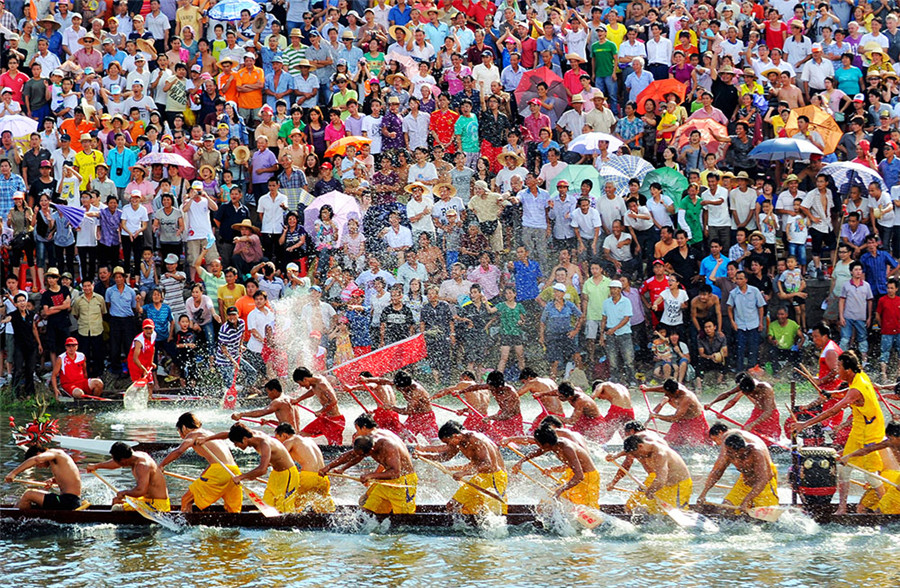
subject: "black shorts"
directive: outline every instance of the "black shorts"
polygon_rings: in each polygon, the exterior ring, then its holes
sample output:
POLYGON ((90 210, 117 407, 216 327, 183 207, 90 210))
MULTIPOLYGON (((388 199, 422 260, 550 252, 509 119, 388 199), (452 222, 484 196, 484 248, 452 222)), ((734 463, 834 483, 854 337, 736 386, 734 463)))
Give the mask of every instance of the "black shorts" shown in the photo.
POLYGON ((81 499, 79 496, 72 494, 59 494, 52 493, 45 495, 42 508, 46 510, 74 510, 81 506, 81 499))
POLYGON ((71 335, 68 329, 56 328, 49 325, 45 332, 44 337, 45 346, 49 351, 58 355, 64 352, 65 348, 64 344, 66 339, 71 335))
POLYGON ((500 333, 499 338, 500 346, 505 346, 509 347, 522 346, 523 344, 523 335, 504 334, 500 333))
POLYGON ((822 232, 810 227, 809 232, 812 242, 812 251, 814 255, 820 255, 825 250, 833 250, 836 245, 836 239, 833 232, 822 232))

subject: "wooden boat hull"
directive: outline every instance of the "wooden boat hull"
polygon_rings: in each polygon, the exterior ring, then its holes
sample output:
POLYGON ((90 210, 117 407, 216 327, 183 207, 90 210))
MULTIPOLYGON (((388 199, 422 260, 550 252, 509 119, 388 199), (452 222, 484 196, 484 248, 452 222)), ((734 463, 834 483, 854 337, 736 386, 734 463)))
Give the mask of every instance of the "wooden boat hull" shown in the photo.
MULTIPOLYGON (((187 513, 171 513, 175 519, 186 526, 205 526, 231 528, 269 528, 346 531, 363 527, 366 520, 390 520, 391 527, 452 529, 460 524, 473 527, 479 524, 478 516, 449 514, 442 505, 421 505, 415 514, 374 516, 355 506, 341 505, 333 514, 293 513, 268 519, 248 504, 241 513, 227 513, 221 507, 213 506, 206 510, 187 513)), ((108 524, 132 526, 147 526, 153 523, 134 512, 111 510, 109 506, 95 505, 81 511, 20 510, 10 505, 0 506, 0 528, 9 533, 17 525, 32 529, 44 522, 52 524, 108 524)), ((833 515, 833 505, 829 508, 807 512, 813 519, 822 524, 833 524, 855 527, 875 527, 900 523, 900 515, 855 514, 833 515)), ((544 528, 543 520, 532 505, 510 505, 506 523, 511 526, 530 525, 536 529, 544 528)), ((758 521, 745 517, 726 514, 712 506, 701 506, 694 509, 719 522, 733 520, 758 521)), ((600 508, 607 514, 617 518, 634 520, 622 505, 604 505, 600 508)))

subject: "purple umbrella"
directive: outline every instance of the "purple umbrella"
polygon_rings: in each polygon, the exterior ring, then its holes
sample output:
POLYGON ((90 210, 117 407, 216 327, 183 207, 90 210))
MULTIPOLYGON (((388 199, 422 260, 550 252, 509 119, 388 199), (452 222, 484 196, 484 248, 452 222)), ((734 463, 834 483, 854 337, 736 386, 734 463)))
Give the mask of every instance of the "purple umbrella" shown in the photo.
POLYGON ((165 152, 155 152, 147 155, 140 159, 138 163, 146 166, 156 164, 169 165, 173 165, 181 167, 194 167, 192 163, 187 160, 182 156, 175 153, 165 152))
POLYGON ((345 232, 348 219, 355 218, 361 222, 362 217, 358 203, 354 197, 336 191, 332 191, 315 198, 311 204, 304 210, 304 227, 309 235, 315 235, 315 222, 319 217, 319 210, 326 204, 332 207, 334 214, 334 221, 342 236, 345 232))
POLYGON ((56 204, 55 207, 60 213, 69 223, 73 227, 79 227, 85 217, 86 211, 82 208, 59 204, 56 204))

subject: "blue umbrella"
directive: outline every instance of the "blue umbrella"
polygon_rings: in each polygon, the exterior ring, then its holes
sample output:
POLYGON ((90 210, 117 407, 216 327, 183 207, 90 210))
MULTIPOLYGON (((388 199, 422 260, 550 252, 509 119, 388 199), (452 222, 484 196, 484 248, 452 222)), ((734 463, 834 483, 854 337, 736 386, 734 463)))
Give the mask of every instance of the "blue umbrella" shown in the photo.
POLYGON ((211 8, 208 12, 208 16, 216 20, 225 21, 239 21, 241 18, 241 12, 245 10, 249 11, 251 18, 257 15, 261 10, 260 5, 254 0, 224 0, 211 8))
POLYGON ((655 167, 643 158, 630 155, 622 155, 620 156, 611 156, 608 161, 603 162, 603 166, 611 168, 620 172, 628 178, 636 178, 641 181, 646 174, 653 170, 655 167))
POLYGON ((73 227, 79 227, 84 219, 86 212, 83 208, 59 204, 56 204, 55 207, 60 213, 69 223, 73 227))
POLYGON ((599 174, 601 178, 601 183, 605 185, 605 182, 610 181, 615 185, 616 195, 624 197, 628 192, 628 184, 632 176, 628 175, 604 162, 599 169, 599 174))
POLYGON ((820 172, 825 175, 831 177, 839 194, 844 195, 848 193, 851 186, 859 186, 862 190, 864 196, 868 196, 868 185, 873 182, 877 182, 883 192, 887 192, 888 188, 880 174, 876 171, 866 166, 857 163, 849 162, 836 162, 824 166, 820 172))
POLYGON ((822 155, 823 153, 816 145, 804 139, 790 138, 777 138, 760 142, 749 154, 750 158, 761 160, 772 161, 782 160, 791 158, 796 159, 806 159, 813 154, 822 155))

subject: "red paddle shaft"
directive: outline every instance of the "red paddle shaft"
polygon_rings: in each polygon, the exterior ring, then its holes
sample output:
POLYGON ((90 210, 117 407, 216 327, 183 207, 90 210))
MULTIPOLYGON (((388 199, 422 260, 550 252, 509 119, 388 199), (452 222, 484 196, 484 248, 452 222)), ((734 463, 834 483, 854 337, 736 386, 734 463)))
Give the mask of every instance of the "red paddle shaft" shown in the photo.
POLYGON ((452 394, 458 399, 478 417, 483 419, 485 415, 482 414, 469 403, 458 393, 452 394))
MULTIPOLYGON (((716 415, 720 418, 728 422, 737 426, 743 430, 745 429, 745 425, 712 408, 707 409, 716 415)), ((753 433, 772 445, 775 445, 784 449, 789 449, 789 447, 777 441, 759 433, 753 433)))
POLYGON ((334 422, 334 417, 330 417, 323 415, 318 415, 314 410, 307 407, 301 404, 297 404, 294 406, 298 406, 303 409, 316 416, 317 418, 320 417, 324 419, 329 421, 334 422))

